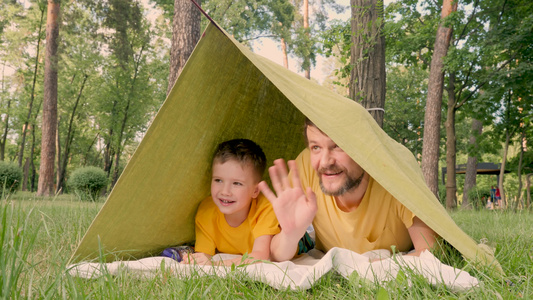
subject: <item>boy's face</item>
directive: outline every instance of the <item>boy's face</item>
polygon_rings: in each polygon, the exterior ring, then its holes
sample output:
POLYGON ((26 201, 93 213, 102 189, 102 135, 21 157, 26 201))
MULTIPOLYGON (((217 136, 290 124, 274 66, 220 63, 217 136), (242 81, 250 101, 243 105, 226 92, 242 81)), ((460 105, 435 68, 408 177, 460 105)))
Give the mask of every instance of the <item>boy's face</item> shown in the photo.
POLYGON ((212 170, 211 193, 213 200, 219 209, 225 216, 227 222, 232 226, 237 226, 245 220, 248 214, 252 198, 257 197, 259 193, 257 177, 252 166, 248 165, 243 165, 239 162, 234 160, 229 160, 221 164, 215 160, 212 170))

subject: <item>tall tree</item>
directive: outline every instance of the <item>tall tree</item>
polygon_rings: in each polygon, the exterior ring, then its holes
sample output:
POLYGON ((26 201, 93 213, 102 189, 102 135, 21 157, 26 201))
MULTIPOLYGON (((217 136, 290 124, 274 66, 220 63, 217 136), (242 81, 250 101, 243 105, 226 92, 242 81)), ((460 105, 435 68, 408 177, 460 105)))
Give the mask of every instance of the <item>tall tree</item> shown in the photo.
MULTIPOLYGON (((422 157, 422 172, 428 186, 433 193, 438 197, 438 167, 440 136, 441 112, 444 77, 443 60, 447 53, 452 35, 452 28, 448 26, 445 21, 449 15, 457 10, 457 3, 452 0, 444 0, 441 13, 441 19, 442 21, 437 30, 434 50, 431 62, 425 115, 422 157)), ((447 203, 446 207, 450 209, 454 207, 453 203, 447 203)))
POLYGON ((0 161, 4 161, 5 155, 5 151, 7 138, 9 130, 9 120, 11 104, 11 97, 7 95, 5 84, 6 80, 5 75, 6 74, 5 69, 6 64, 4 60, 2 71, 2 83, 0 93, 0 99, 3 103, 5 98, 7 98, 7 104, 5 110, 2 111, 4 127, 0 141, 0 161))
POLYGON ((352 33, 351 60, 352 65, 350 83, 350 97, 361 104, 370 111, 371 114, 379 125, 383 126, 386 85, 385 60, 385 37, 383 33, 383 20, 384 8, 382 0, 351 0, 351 29, 352 33))
MULTIPOLYGON (((182 70, 186 62, 200 38, 201 17, 199 9, 189 0, 174 0, 174 12, 172 26, 172 41, 170 53, 170 64, 169 83, 167 91, 167 95, 170 92, 175 82, 182 70)), ((198 0, 197 3, 199 4, 202 2, 198 0)))
POLYGON ((48 0, 46 38, 45 75, 44 87, 43 110, 41 152, 41 161, 37 195, 43 196, 44 195, 48 196, 54 194, 54 175, 55 145, 57 129, 57 71, 58 67, 57 50, 59 31, 60 0, 48 0))
POLYGON ((456 102, 455 87, 455 80, 456 74, 452 71, 449 75, 449 83, 447 91, 448 97, 446 125, 445 123, 446 131, 446 162, 448 173, 447 171, 446 188, 446 208, 454 208, 457 204, 456 193, 457 191, 455 165, 456 167, 456 144, 455 121, 455 106, 456 102))

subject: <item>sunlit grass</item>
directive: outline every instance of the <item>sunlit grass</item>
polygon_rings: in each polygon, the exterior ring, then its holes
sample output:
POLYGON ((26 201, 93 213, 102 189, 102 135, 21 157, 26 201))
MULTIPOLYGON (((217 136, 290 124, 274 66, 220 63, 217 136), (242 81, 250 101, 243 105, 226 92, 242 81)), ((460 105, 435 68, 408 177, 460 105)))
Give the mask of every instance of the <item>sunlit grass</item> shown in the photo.
POLYGON ((31 194, 19 193, 0 201, 1 248, 2 254, 0 259, 2 292, 0 298, 20 299, 24 298, 109 299, 229 299, 416 299, 446 298, 451 299, 500 299, 533 298, 532 280, 533 274, 532 247, 533 233, 533 214, 526 212, 517 213, 498 211, 460 211, 451 213, 457 224, 475 240, 494 247, 496 255, 506 274, 503 278, 491 275, 487 270, 473 268, 452 253, 442 260, 457 267, 463 267, 480 280, 482 287, 460 292, 453 291, 443 286, 434 286, 416 274, 410 274, 408 270, 403 270, 411 280, 405 280, 406 276, 399 276, 395 281, 379 284, 369 282, 353 274, 347 280, 334 271, 325 274, 310 290, 276 290, 265 284, 252 280, 237 270, 225 278, 193 275, 186 278, 164 273, 151 279, 142 279, 123 272, 115 277, 108 274, 99 278, 90 280, 72 277, 68 273, 66 267, 73 252, 102 205, 102 202, 81 202, 74 196, 64 195, 48 198, 36 197, 31 194))

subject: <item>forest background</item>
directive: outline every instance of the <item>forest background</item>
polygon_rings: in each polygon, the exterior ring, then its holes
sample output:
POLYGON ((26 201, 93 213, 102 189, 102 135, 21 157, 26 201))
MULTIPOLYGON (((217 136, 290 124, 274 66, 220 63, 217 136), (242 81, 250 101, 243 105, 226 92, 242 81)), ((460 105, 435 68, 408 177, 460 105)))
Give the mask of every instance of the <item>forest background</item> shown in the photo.
MULTIPOLYGON (((483 197, 487 197, 491 186, 500 186, 504 207, 521 208, 530 206, 533 159, 531 148, 533 105, 532 94, 533 66, 533 4, 528 0, 469 0, 456 3, 446 0, 399 0, 392 2, 352 0, 349 8, 331 0, 209 0, 200 5, 226 30, 242 43, 253 47, 258 39, 267 38, 278 43, 286 68, 292 60, 308 79, 314 80, 311 70, 318 56, 326 57, 332 73, 321 79, 321 84, 368 107, 385 109, 385 113, 373 111, 373 115, 391 137, 408 148, 421 163, 429 185, 446 207, 483 207, 483 197), (475 162, 499 163, 500 175, 475 176, 475 162), (455 169, 456 164, 468 164, 467 176, 456 176, 455 172, 447 172, 445 181, 440 168, 455 169), (374 60, 383 60, 375 74, 365 75, 364 63, 374 60), (328 19, 328 13, 350 11, 348 20, 328 19), (431 142, 436 145, 434 151, 425 150, 431 142)), ((103 169, 109 180, 106 192, 110 191, 138 145, 179 72, 172 69, 171 56, 182 51, 181 44, 174 44, 177 21, 183 21, 182 29, 196 28, 183 17, 177 18, 179 5, 192 5, 187 0, 159 0, 147 3, 130 0, 86 1, 6 1, 0 3, 0 114, 0 160, 14 162, 23 172, 23 179, 19 189, 45 195, 70 192, 67 180, 74 170, 87 166, 95 166, 103 169), (50 100, 55 101, 56 115, 51 114, 50 100)), ((208 21, 198 14, 199 33, 208 21)))

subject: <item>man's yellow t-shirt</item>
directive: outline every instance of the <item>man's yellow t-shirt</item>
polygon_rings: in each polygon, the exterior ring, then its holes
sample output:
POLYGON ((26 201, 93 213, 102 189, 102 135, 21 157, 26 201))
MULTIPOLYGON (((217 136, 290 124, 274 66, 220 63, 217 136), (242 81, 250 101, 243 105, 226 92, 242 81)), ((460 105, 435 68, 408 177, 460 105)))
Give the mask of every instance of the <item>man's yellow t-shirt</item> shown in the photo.
POLYGON ((316 248, 322 251, 327 251, 334 247, 345 248, 360 253, 380 249, 391 250, 391 246, 395 245, 398 251, 408 251, 412 249, 413 245, 407 229, 413 225, 414 214, 404 206, 371 177, 365 194, 358 208, 350 212, 344 212, 338 207, 334 197, 326 195, 321 191, 318 175, 311 165, 309 149, 305 149, 296 159, 301 183, 304 189, 311 187, 317 197, 317 203, 318 209, 313 224, 316 235, 316 248))
POLYGON ((219 253, 237 254, 241 255, 252 252, 254 242, 256 238, 265 235, 274 235, 280 232, 280 230, 278 222, 270 202, 261 194, 257 199, 252 199, 249 213, 247 218, 242 224, 237 227, 232 227, 226 222, 225 218, 213 201, 211 196, 202 201, 198 209, 196 216, 196 234, 195 251, 212 255, 219 253))

